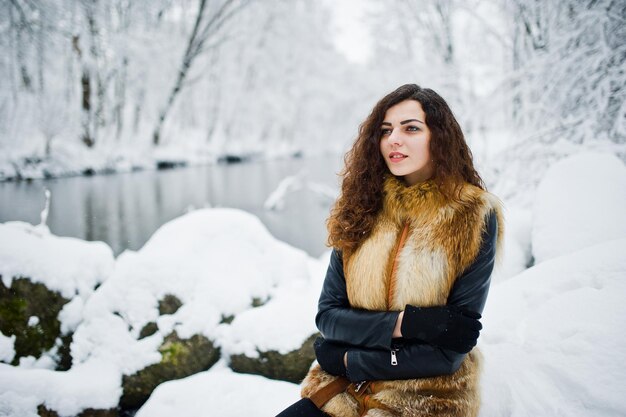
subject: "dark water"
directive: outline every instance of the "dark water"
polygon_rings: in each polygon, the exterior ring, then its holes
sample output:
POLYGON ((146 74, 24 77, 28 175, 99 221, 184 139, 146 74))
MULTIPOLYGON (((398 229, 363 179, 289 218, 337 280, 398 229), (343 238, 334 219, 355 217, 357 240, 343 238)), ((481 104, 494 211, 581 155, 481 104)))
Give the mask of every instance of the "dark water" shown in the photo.
POLYGON ((92 241, 104 241, 118 254, 127 249, 138 250, 161 225, 184 214, 191 208, 214 207, 229 207, 242 209, 259 217, 274 236, 315 256, 321 255, 325 249, 326 232, 325 223, 333 200, 307 187, 287 193, 283 210, 275 211, 264 210, 263 203, 285 177, 297 174, 308 184, 323 184, 336 190, 340 181, 336 174, 341 168, 341 156, 333 155, 309 158, 251 162, 238 164, 220 164, 163 171, 149 171, 88 177, 76 177, 13 183, 0 183, 0 222, 20 220, 38 224, 45 201, 44 189, 51 190, 50 212, 47 223, 53 233, 60 236, 70 236, 92 241))

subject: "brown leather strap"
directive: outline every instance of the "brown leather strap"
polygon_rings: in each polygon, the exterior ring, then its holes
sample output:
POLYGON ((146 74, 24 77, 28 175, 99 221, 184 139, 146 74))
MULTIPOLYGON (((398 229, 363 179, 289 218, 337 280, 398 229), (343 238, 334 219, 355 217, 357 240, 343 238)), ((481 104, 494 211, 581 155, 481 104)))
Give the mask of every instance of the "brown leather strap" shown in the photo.
POLYGON ((319 410, 332 398, 336 395, 341 393, 345 391, 350 384, 349 380, 343 377, 339 377, 339 378, 333 381, 316 392, 309 398, 316 406, 319 410))
POLYGON ((363 416, 371 409, 379 409, 388 411, 393 413, 395 411, 391 408, 372 396, 381 390, 380 386, 374 382, 366 382, 363 384, 352 384, 348 387, 347 391, 357 402, 359 416, 363 416))

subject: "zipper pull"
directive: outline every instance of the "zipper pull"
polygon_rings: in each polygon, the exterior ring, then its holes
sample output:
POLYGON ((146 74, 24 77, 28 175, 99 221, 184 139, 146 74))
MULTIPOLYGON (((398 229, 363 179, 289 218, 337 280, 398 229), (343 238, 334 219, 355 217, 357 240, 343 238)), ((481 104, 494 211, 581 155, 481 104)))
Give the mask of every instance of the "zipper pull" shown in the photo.
POLYGON ((395 366, 399 365, 398 364, 396 353, 397 350, 396 349, 392 349, 391 352, 391 365, 395 366))

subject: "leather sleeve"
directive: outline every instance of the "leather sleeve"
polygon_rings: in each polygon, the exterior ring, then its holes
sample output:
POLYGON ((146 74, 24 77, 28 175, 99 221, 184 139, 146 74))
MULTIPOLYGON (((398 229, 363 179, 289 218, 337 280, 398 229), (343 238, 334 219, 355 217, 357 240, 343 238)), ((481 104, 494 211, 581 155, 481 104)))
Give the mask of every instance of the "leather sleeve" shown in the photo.
POLYGON ((347 369, 347 378, 354 382, 366 380, 387 380, 410 379, 436 376, 454 373, 459 367, 465 355, 426 344, 410 343, 404 345, 396 351, 397 365, 392 364, 391 350, 362 349, 358 348, 348 350, 347 369))
MULTIPOLYGON (((456 373, 466 355, 426 344, 410 343, 404 342, 396 353, 397 365, 391 365, 391 349, 384 350, 355 348, 351 348, 348 352, 348 378, 353 381, 374 380, 409 379, 456 373)), ((477 312, 482 313, 488 293, 492 271, 494 266, 497 234, 497 220, 495 214, 491 213, 487 221, 487 226, 483 234, 481 247, 476 259, 456 281, 446 304, 464 306, 477 312)))
POLYGON ((316 325, 325 339, 332 342, 367 348, 390 349, 393 332, 399 312, 373 311, 352 308, 349 303, 347 293, 341 253, 333 248, 329 265, 318 304, 318 312, 316 316, 316 325))

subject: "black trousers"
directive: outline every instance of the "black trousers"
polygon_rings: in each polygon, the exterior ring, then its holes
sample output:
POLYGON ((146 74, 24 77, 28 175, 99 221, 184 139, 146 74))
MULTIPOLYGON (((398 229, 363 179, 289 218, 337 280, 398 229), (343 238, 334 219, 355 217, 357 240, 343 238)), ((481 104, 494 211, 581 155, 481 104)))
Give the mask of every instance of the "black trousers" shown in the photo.
POLYGON ((329 415, 319 410, 311 400, 307 398, 304 398, 293 404, 284 410, 279 414, 275 417, 329 417, 329 415))

